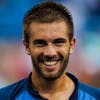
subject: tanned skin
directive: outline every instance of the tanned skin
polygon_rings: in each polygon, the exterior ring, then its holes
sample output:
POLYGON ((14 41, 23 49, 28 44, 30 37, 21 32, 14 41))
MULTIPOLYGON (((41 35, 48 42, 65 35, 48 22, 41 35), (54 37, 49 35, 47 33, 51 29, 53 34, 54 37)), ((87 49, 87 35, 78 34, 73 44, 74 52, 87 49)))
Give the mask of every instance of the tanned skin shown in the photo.
POLYGON ((39 91, 39 94, 45 98, 49 99, 50 100, 68 100, 69 98, 72 94, 74 90, 75 86, 74 82, 66 75, 66 69, 69 57, 69 56, 73 51, 76 41, 75 37, 71 40, 70 41, 68 36, 69 28, 65 21, 54 21, 56 22, 48 23, 32 22, 29 27, 30 35, 29 43, 26 43, 24 40, 24 46, 25 44, 27 54, 31 56, 33 65, 32 75, 31 77, 32 85, 35 90, 39 91), (42 61, 37 58, 42 57, 39 55, 42 55, 43 61, 42 61), (49 57, 51 60, 44 59, 45 57, 49 57), (63 58, 61 60, 60 57, 61 54, 63 58))

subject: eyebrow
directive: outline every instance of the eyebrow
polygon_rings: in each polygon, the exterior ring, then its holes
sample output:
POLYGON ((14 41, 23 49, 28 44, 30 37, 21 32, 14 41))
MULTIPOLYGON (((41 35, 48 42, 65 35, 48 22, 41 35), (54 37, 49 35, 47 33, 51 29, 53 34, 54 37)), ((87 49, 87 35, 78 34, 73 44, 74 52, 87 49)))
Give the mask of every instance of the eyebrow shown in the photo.
MULTIPOLYGON (((34 45, 35 44, 42 44, 40 43, 44 44, 47 44, 47 41, 43 39, 37 39, 32 41, 34 45)), ((55 39, 51 42, 54 43, 65 43, 66 41, 66 39, 64 38, 59 38, 55 39)))
POLYGON ((44 43, 42 44, 46 44, 46 41, 42 39, 38 39, 31 41, 35 44, 40 43, 38 44, 44 43))
POLYGON ((53 41, 54 43, 57 42, 62 42, 62 43, 66 42, 66 39, 64 38, 58 38, 53 41))

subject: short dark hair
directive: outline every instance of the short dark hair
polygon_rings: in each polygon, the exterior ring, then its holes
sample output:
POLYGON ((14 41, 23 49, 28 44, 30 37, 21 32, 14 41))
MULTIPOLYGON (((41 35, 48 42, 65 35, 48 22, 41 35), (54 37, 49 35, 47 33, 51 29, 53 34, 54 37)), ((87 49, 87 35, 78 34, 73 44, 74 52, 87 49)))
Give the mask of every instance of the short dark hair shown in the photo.
POLYGON ((38 4, 34 6, 25 14, 23 24, 23 28, 24 38, 26 42, 29 42, 29 35, 30 37, 29 33, 30 34, 29 30, 29 26, 34 20, 34 22, 49 23, 56 21, 65 21, 69 26, 69 31, 71 31, 67 34, 69 34, 69 39, 70 41, 73 37, 74 31, 74 27, 72 18, 71 14, 67 8, 63 5, 58 3, 47 1, 49 2, 43 2, 38 4))

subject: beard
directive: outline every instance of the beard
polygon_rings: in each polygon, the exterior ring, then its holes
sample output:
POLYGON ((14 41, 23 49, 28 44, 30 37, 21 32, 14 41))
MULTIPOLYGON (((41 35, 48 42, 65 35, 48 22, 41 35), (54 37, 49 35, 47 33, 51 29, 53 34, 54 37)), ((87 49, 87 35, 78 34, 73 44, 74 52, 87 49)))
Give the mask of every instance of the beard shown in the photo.
POLYGON ((52 81, 58 78, 62 75, 66 68, 68 64, 69 58, 69 54, 71 53, 68 53, 65 58, 60 54, 56 55, 58 56, 51 57, 45 56, 42 54, 36 58, 32 56, 31 57, 33 66, 35 70, 38 74, 39 76, 49 81, 52 81), (59 60, 60 64, 60 66, 58 67, 60 67, 58 71, 53 75, 52 74, 48 74, 48 75, 44 73, 42 69, 39 65, 39 62, 42 62, 46 60, 46 61, 55 60, 59 60))

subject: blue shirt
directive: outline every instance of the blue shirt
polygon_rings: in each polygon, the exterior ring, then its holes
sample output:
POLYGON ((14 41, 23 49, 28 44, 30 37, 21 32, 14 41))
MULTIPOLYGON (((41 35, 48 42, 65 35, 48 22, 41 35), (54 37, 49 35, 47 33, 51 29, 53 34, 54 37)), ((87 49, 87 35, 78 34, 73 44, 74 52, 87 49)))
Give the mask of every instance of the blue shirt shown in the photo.
MULTIPOLYGON (((40 95, 38 91, 34 90, 31 84, 31 80, 30 79, 31 75, 30 73, 29 77, 26 78, 11 85, 3 88, 1 89, 0 90, 0 100, 49 100, 45 98, 40 95)), ((67 76, 71 78, 75 84, 75 88, 73 94, 71 95, 69 100, 100 100, 100 89, 96 88, 95 88, 91 86, 86 85, 78 81, 76 77, 69 73, 67 73, 67 76)))

